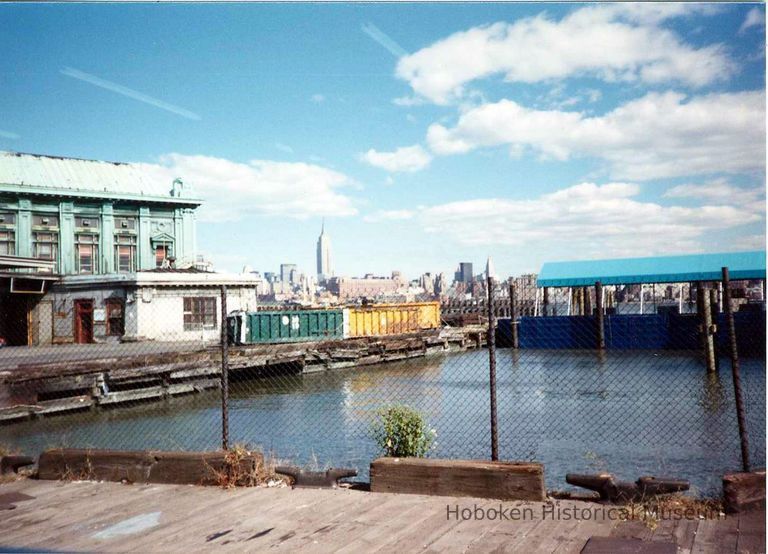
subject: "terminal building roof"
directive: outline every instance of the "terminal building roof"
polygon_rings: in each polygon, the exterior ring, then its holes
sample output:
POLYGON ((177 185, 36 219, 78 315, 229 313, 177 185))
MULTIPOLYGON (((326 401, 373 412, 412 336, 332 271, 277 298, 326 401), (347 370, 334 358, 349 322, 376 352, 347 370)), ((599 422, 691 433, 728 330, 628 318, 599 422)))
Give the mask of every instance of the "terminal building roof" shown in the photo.
POLYGON ((196 206, 200 205, 202 201, 191 197, 182 184, 176 183, 148 164, 134 164, 11 152, 0 152, 0 191, 22 194, 122 200, 196 206))
POLYGON ((748 252, 712 253, 703 254, 578 261, 550 262, 544 264, 537 278, 537 287, 568 287, 593 285, 598 281, 606 285, 633 284, 673 283, 722 280, 722 267, 729 267, 730 280, 759 279, 766 279, 766 253, 762 250, 748 252))

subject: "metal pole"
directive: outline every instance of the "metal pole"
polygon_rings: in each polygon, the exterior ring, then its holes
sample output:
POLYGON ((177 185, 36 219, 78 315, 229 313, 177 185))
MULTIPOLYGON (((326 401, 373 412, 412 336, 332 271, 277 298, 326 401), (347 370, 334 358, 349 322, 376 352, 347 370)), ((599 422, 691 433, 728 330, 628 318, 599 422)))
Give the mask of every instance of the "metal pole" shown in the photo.
POLYGON ((487 279, 488 291, 488 332, 487 341, 489 353, 490 402, 491 422, 491 461, 498 461, 498 442, 497 419, 496 390, 496 363, 495 340, 494 310, 493 307, 493 278, 489 276, 487 279))
POLYGON ((227 320, 227 290, 226 285, 221 285, 221 388, 222 394, 221 398, 222 404, 222 446, 223 450, 228 450, 229 434, 228 399, 229 395, 228 373, 229 369, 228 351, 227 320))
POLYGON ((729 272, 727 267, 722 267, 723 302, 729 333, 730 350, 733 382, 734 388, 736 409, 741 446, 742 465, 745 472, 750 472, 749 447, 749 442, 745 419, 745 411, 742 392, 740 374, 740 370, 737 346, 735 325, 731 302, 731 298, 729 272))
POLYGON ((601 282, 597 281, 595 284, 596 300, 596 314, 597 348, 599 350, 605 350, 605 342, 603 304, 603 287, 601 282))
POLYGON ((516 349, 519 347, 518 336, 517 308, 516 303, 516 288, 514 282, 509 284, 510 304, 511 333, 512 348, 516 349))

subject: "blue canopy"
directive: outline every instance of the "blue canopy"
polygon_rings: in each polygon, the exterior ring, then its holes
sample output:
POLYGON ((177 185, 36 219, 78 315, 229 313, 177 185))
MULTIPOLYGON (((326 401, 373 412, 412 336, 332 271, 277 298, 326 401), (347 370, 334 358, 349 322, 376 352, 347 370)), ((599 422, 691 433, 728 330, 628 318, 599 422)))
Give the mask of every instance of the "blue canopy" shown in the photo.
POLYGON ((673 283, 701 281, 713 281, 722 279, 722 267, 728 267, 731 280, 752 279, 766 279, 766 253, 762 251, 722 253, 582 261, 558 262, 548 262, 543 265, 537 280, 537 287, 566 287, 594 285, 598 280, 603 284, 673 283))

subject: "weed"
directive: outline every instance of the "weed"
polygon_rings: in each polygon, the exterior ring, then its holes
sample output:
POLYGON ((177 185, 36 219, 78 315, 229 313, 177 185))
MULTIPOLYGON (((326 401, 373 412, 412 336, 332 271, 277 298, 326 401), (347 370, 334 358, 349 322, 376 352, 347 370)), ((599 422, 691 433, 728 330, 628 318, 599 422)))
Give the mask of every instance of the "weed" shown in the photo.
POLYGON ((378 410, 377 414, 379 418, 372 427, 371 435, 377 444, 384 452, 384 456, 395 457, 425 457, 433 445, 436 434, 435 429, 429 429, 423 415, 409 406, 395 405, 378 410))

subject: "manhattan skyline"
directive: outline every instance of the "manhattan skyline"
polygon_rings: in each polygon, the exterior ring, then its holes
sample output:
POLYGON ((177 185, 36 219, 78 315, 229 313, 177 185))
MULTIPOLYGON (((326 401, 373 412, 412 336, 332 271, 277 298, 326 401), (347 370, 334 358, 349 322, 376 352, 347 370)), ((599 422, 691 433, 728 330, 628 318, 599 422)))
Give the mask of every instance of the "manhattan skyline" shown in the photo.
POLYGON ((0 150, 141 163, 159 179, 181 178, 205 203, 199 215, 199 250, 220 270, 239 271, 246 265, 265 271, 291 261, 310 274, 316 266, 315 240, 323 219, 333 242, 333 269, 336 275, 389 274, 394 268, 413 278, 425 272, 452 274, 461 260, 481 267, 490 255, 500 276, 538 271, 544 261, 760 249, 765 248, 765 6, 758 4, 471 4, 429 4, 17 5, 0 5, 0 72, 4 94, 0 96, 0 150))

